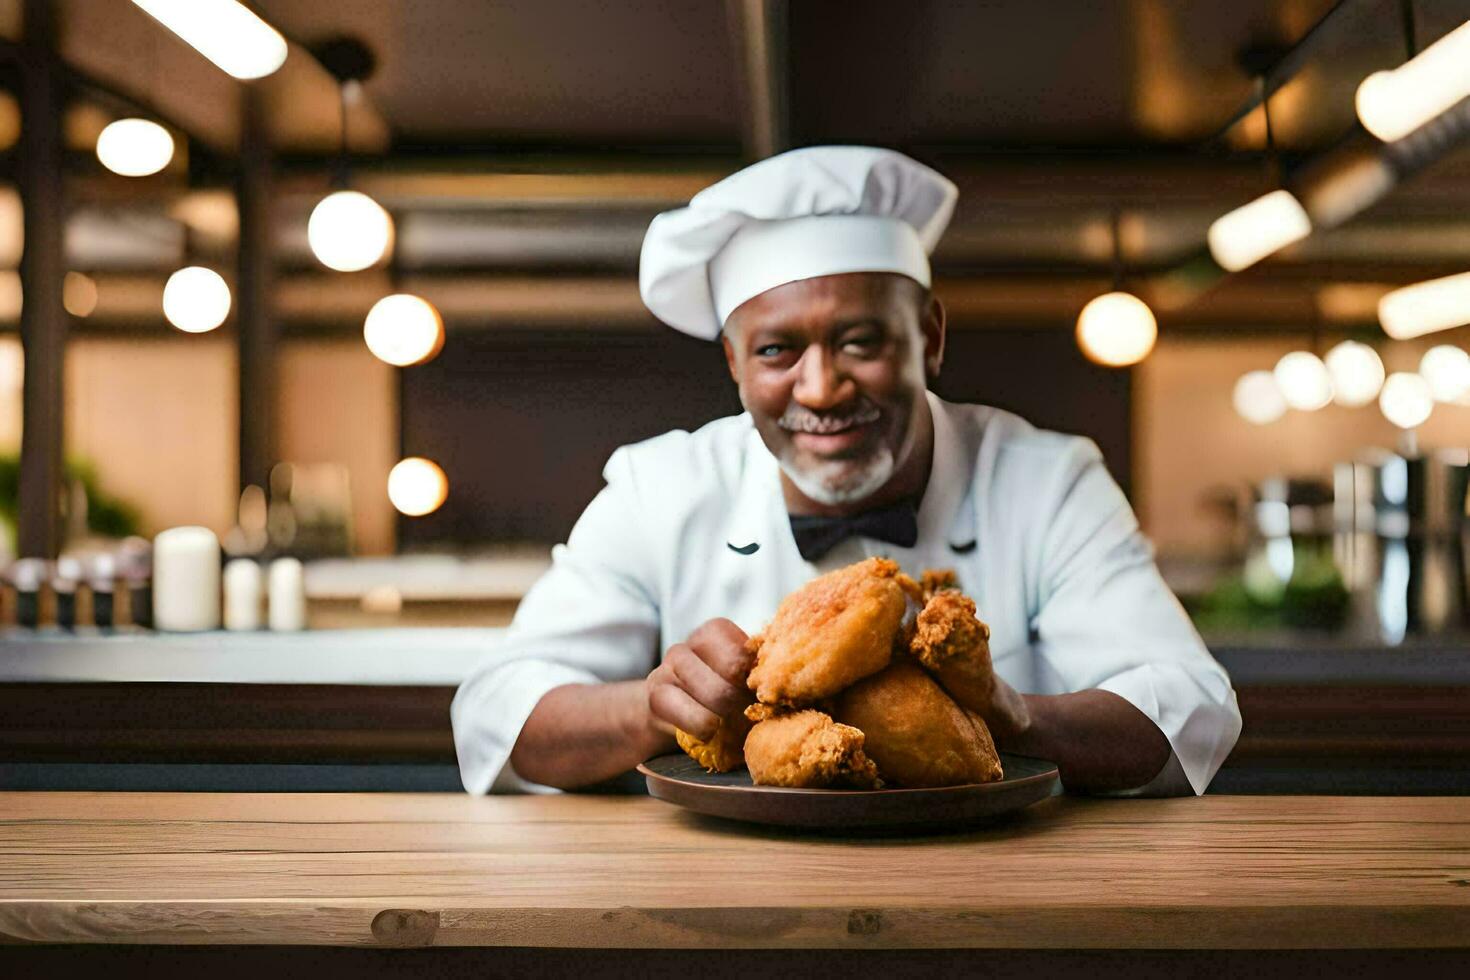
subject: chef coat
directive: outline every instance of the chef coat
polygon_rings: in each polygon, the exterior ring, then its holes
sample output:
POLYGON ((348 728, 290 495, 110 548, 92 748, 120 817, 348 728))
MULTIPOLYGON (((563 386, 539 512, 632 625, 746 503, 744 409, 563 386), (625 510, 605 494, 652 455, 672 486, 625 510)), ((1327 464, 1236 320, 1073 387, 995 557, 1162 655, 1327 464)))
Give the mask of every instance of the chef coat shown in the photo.
POLYGON ((616 450, 604 469, 606 485, 582 514, 565 544, 553 548, 553 565, 524 598, 504 638, 458 689, 451 714, 462 778, 468 791, 550 791, 518 776, 507 760, 526 719, 540 699, 556 686, 641 679, 656 666, 663 651, 711 618, 726 617, 752 635, 767 623, 784 596, 819 574, 874 555, 888 556, 915 577, 925 568, 952 568, 991 630, 990 646, 996 674, 1022 693, 1055 694, 1097 688, 1124 697, 1157 725, 1172 746, 1172 757, 1153 781, 1133 794, 1202 793, 1238 738, 1241 722, 1232 686, 1159 574, 1129 505, 1091 440, 1036 429, 1015 415, 987 406, 948 403, 927 392, 934 428, 934 460, 917 516, 919 536, 912 548, 861 538, 848 538, 815 563, 803 559, 793 539, 776 462, 746 414, 715 421, 693 432, 677 431, 616 450))

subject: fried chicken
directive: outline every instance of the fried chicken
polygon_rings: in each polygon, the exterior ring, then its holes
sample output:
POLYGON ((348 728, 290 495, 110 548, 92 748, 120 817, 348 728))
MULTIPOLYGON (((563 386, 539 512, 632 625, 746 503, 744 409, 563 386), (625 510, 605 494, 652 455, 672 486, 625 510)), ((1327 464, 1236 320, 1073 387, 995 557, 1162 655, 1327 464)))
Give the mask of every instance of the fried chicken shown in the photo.
POLYGON ((757 721, 745 742, 745 759, 754 784, 806 788, 844 786, 861 789, 875 789, 881 786, 875 764, 864 754, 864 733, 853 727, 836 723, 825 713, 813 709, 789 711, 756 704, 746 712, 757 721))
POLYGON ((864 733, 864 752, 874 761, 884 780, 908 787, 933 787, 1002 779, 1001 763, 983 720, 961 708, 927 672, 908 658, 896 659, 888 668, 847 688, 838 698, 836 719, 864 733))
POLYGON ((744 765, 744 746, 753 724, 742 712, 722 719, 716 733, 709 740, 701 740, 680 728, 675 730, 676 741, 680 748, 708 771, 724 773, 744 765))
POLYGON ((994 686, 994 677, 988 644, 989 627, 977 618, 974 601, 956 590, 935 591, 918 616, 916 630, 909 644, 909 651, 920 663, 934 674, 945 689, 960 705, 971 711, 988 710, 994 686))
POLYGON ((747 681, 761 703, 803 706, 834 695, 855 681, 880 671, 889 663, 896 638, 900 636, 907 607, 906 592, 896 563, 886 559, 872 558, 820 576, 786 597, 767 628, 755 639, 757 661, 747 681))
POLYGON ((922 593, 922 601, 926 602, 937 593, 947 590, 958 590, 959 586, 956 574, 953 569, 924 569, 919 585, 922 593))

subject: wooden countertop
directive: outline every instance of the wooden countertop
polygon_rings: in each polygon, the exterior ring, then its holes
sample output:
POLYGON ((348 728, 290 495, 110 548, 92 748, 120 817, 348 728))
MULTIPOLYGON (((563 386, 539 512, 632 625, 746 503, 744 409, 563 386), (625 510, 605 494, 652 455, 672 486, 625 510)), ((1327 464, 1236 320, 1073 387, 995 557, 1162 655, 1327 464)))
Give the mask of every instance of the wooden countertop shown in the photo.
POLYGON ((999 827, 952 836, 865 839, 794 835, 699 818, 652 798, 577 796, 476 798, 450 795, 311 795, 0 793, 0 939, 6 942, 650 947, 1013 948, 1470 948, 1470 798, 1241 797, 1135 800, 1053 798, 999 827))

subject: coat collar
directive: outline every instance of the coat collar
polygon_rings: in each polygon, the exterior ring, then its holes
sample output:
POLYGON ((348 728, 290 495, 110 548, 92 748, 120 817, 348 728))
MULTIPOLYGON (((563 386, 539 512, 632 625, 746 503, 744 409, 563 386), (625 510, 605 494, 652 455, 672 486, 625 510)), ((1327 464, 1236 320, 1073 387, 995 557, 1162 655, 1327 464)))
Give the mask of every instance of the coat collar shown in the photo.
MULTIPOLYGON (((926 390, 934 428, 933 458, 928 482, 919 510, 919 548, 926 543, 945 539, 951 552, 964 555, 975 548, 975 514, 971 504, 975 449, 966 445, 953 416, 953 407, 926 390)), ((740 554, 753 554, 759 550, 780 548, 795 551, 781 489, 779 465, 752 424, 744 440, 741 476, 725 532, 725 547, 740 554)))

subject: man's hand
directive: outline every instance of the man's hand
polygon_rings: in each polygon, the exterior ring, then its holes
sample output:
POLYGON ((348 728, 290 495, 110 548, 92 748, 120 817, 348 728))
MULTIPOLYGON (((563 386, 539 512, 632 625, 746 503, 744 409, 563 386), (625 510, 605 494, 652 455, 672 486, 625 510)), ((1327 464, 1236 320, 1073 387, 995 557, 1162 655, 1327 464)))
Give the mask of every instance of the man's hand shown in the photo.
POLYGON ((651 723, 660 730, 669 733, 678 728, 702 740, 713 736, 722 718, 741 710, 753 700, 745 680, 755 660, 747 645, 748 635, 728 619, 718 618, 706 622, 694 630, 686 641, 670 646, 661 663, 644 681, 651 723))
POLYGON ((977 711, 985 720, 997 745, 1002 748, 1009 748, 1030 729, 1032 722, 1030 709, 1025 699, 1012 687, 997 675, 993 675, 993 685, 988 703, 977 711))

